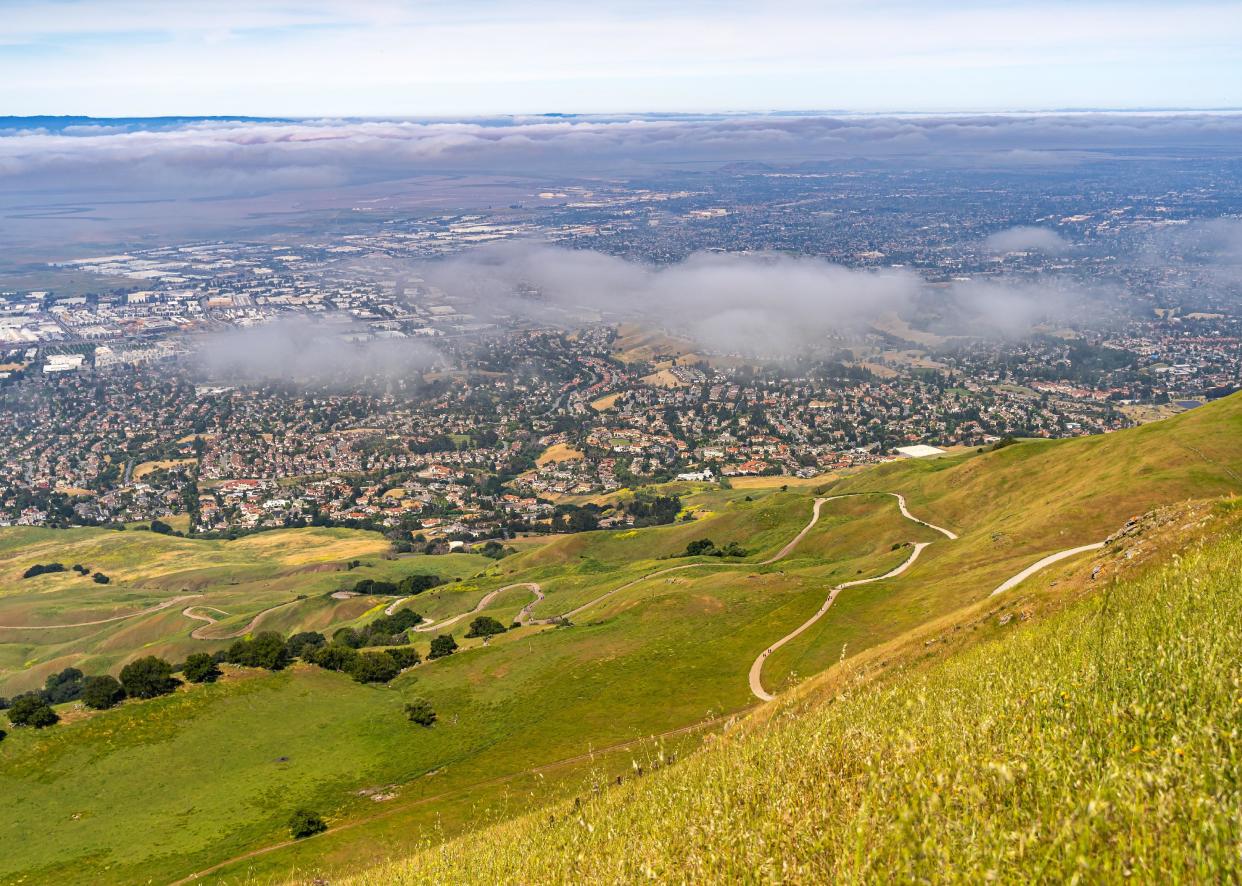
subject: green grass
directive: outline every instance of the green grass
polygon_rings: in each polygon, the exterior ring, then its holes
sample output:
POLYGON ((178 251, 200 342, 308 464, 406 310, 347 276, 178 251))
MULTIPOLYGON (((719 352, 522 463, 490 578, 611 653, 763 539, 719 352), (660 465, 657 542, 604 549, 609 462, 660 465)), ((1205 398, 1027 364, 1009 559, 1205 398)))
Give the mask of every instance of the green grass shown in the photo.
MULTIPOLYGON (((535 615, 561 614, 624 584, 636 582, 575 617, 572 628, 527 627, 495 637, 487 647, 463 639, 468 620, 452 626, 463 652, 410 671, 385 688, 358 687, 345 676, 300 667, 278 676, 259 674, 62 724, 44 735, 16 729, 0 749, 0 786, 11 800, 0 879, 16 879, 169 880, 230 860, 214 879, 282 880, 297 870, 328 876, 410 852, 567 795, 591 763, 542 768, 595 749, 630 743, 754 706, 745 675, 758 652, 816 612, 832 584, 881 573, 906 558, 895 542, 931 541, 917 565, 897 579, 846 590, 825 618, 766 662, 764 684, 782 688, 832 666, 849 667, 927 624, 979 603, 996 584, 1048 552, 1097 540, 1151 505, 1230 492, 1242 467, 1242 398, 1230 398, 1164 423, 1094 439, 1016 445, 994 453, 901 462, 849 476, 830 491, 904 491, 915 514, 963 533, 955 542, 901 518, 891 496, 855 496, 825 505, 821 522, 785 561, 761 566, 808 522, 811 490, 685 490, 699 520, 670 526, 559 537, 496 562, 472 554, 385 560, 378 535, 337 530, 268 533, 233 542, 201 542, 98 530, 0 532, 0 625, 134 610, 190 589, 205 593, 197 604, 226 610, 225 626, 245 624, 256 613, 305 593, 308 598, 265 615, 262 628, 329 631, 372 618, 383 601, 324 596, 363 577, 392 578, 417 570, 459 579, 405 604, 437 621, 471 609, 487 592, 516 582, 539 581, 547 595, 535 615), (695 562, 673 556, 703 537, 742 544, 751 554, 729 565, 704 557, 701 567, 634 582, 656 569, 695 562), (105 589, 63 576, 15 579, 27 565, 52 560, 106 565, 116 581, 105 589), (331 820, 329 834, 284 847, 284 821, 296 806, 312 806, 331 820), (400 713, 405 699, 430 697, 442 720, 430 733, 411 729, 400 713), (13 844, 14 834, 72 821, 68 843, 49 836, 13 844), (400 796, 389 807, 357 794, 361 788, 392 785, 400 796), (151 808, 145 786, 158 770, 158 798, 151 808), (339 567, 352 558, 365 564, 348 573, 339 567), (296 765, 270 764, 285 755, 296 765)), ((228 644, 194 641, 178 608, 93 629, 0 632, 0 692, 40 682, 46 672, 72 663, 95 672, 151 652, 171 658, 228 644)), ((507 624, 531 596, 515 589, 492 603, 487 612, 507 624)), ((1048 574, 1078 580, 1086 563, 1069 561, 1048 574)), ((803 711, 817 729, 828 729, 825 710, 803 711)), ((619 750, 607 758, 612 772, 626 763, 619 750)), ((415 646, 425 652, 432 634, 417 634, 415 646)), ((903 723, 902 711, 888 707, 889 723, 903 723)), ((515 879, 540 880, 534 869, 515 879)))
POLYGON ((1242 538, 1234 534, 1149 575, 1097 593, 1042 622, 1013 621, 991 641, 927 667, 911 666, 879 685, 865 685, 833 697, 786 705, 772 718, 719 740, 681 764, 607 792, 578 809, 556 808, 437 846, 349 881, 354 883, 659 882, 1032 882, 1230 882, 1242 874, 1238 848, 1242 833, 1242 601, 1236 586, 1242 567, 1242 538))
POLYGON ((388 541, 378 534, 344 529, 277 530, 232 541, 186 539, 146 532, 93 529, 51 530, 15 528, 0 530, 0 626, 0 677, 0 694, 10 694, 41 684, 47 674, 71 665, 91 673, 116 672, 127 661, 142 654, 157 654, 175 661, 194 651, 214 651, 231 641, 192 640, 190 631, 203 625, 180 614, 187 605, 202 606, 221 622, 221 633, 247 625, 256 614, 284 603, 261 620, 259 628, 282 631, 327 630, 357 621, 380 601, 367 599, 333 600, 325 595, 366 578, 395 580, 409 573, 435 573, 451 580, 480 574, 495 562, 473 553, 387 559, 388 541), (55 561, 69 567, 78 563, 110 575, 112 583, 100 586, 72 571, 26 579, 20 577, 29 565, 55 561), (43 630, 21 630, 23 626, 80 624, 144 611, 172 598, 191 594, 201 595, 161 611, 104 624, 43 630), (358 559, 362 566, 348 571, 344 564, 358 559))

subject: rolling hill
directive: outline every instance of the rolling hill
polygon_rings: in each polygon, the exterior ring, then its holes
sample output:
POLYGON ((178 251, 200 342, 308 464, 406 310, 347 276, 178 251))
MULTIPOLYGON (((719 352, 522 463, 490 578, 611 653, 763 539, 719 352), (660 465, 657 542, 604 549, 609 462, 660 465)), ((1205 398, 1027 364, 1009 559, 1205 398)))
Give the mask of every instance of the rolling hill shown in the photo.
MULTIPOLYGON (((1045 830, 1004 837, 1018 812, 1057 822, 1072 845, 1096 846, 1079 813, 1063 819, 1063 787, 1087 777, 1067 759, 1054 786, 1014 768, 1040 712, 1005 700, 1043 698, 1053 685, 1119 669, 1144 646, 1213 694, 1238 671, 1213 623, 1195 627, 1195 649, 1218 650, 1211 669, 1176 644, 1157 616, 1177 609, 1177 631, 1189 631, 1195 604, 1174 589, 1224 582, 1239 546, 1232 496, 1242 489, 1242 397, 1234 396, 1166 421, 1102 437, 1027 443, 929 461, 903 461, 858 472, 817 488, 685 489, 685 502, 698 519, 669 526, 561 536, 496 562, 468 555, 388 560, 374 534, 313 531, 213 542, 91 530, 0 532, 0 663, 13 683, 73 661, 100 671, 152 650, 173 656, 227 644, 191 638, 190 600, 147 613, 146 609, 193 592, 228 614, 220 628, 260 628, 332 630, 373 619, 389 600, 334 600, 329 593, 347 579, 429 571, 461 579, 404 604, 439 622, 476 608, 516 627, 486 643, 461 637, 461 652, 414 668, 381 687, 301 664, 277 673, 230 667, 220 682, 94 714, 67 705, 62 725, 39 732, 16 728, 0 748, 0 784, 15 814, 0 822, 0 879, 174 880, 197 873, 206 882, 331 877, 410 856, 369 876, 373 883, 441 876, 467 880, 627 880, 642 876, 695 880, 752 870, 792 880, 919 876, 945 863, 930 846, 960 847, 970 802, 1010 803, 963 870, 983 873, 985 864, 1030 865, 1030 853, 1049 848, 1045 830), (989 770, 922 794, 995 729, 994 709, 1018 724, 996 735, 996 772, 1025 773, 1023 794, 989 770), (17 578, 32 563, 55 559, 114 573, 113 585, 88 587, 69 575, 17 578), (991 591, 1044 556, 1113 537, 1108 547, 1053 564, 995 599, 991 591), (761 662, 762 683, 779 701, 761 706, 747 678, 757 656, 822 610, 821 618, 761 662), (298 806, 321 811, 331 827, 308 840, 289 840, 284 822, 298 806), (950 804, 927 849, 900 849, 934 803, 950 804), (440 717, 433 729, 412 728, 400 711, 414 696, 430 699, 440 717), (744 557, 682 557, 689 542, 706 539, 745 547, 744 557), (1092 647, 1081 627, 1124 627, 1092 647), (662 772, 636 780, 626 776, 656 761, 662 772), (1196 542, 1218 536, 1214 555, 1193 551, 1196 542), (1055 640, 1064 644, 1057 656, 1030 657, 1055 640), (858 823, 906 836, 856 833, 858 823), (672 850, 677 825, 689 851, 672 850), (493 822, 484 842, 470 836, 493 822)), ((1122 680, 1075 713, 1070 726, 1133 697, 1122 680)), ((1168 862, 1157 843, 1182 831, 1145 830, 1125 818, 1151 863, 1168 862)), ((1232 617, 1227 594, 1214 592, 1206 618, 1232 617)), ((1171 802, 1199 803, 1203 786, 1182 784, 1171 802)), ((1201 723, 1183 711, 1185 730, 1219 728, 1214 707, 1201 723)), ((1199 832, 1229 836, 1207 812, 1192 820, 1199 832)), ((1198 865, 1220 861, 1211 846, 1194 849, 1198 865)), ((411 635, 425 654, 431 631, 411 635)), ((1210 771, 1226 780, 1237 760, 1210 771)))

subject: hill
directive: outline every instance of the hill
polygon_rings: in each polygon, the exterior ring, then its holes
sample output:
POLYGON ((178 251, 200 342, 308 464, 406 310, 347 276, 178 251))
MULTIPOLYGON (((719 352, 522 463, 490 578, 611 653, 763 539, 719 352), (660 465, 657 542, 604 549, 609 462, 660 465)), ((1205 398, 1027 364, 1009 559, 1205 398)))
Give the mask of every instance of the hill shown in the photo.
MULTIPOLYGON (((104 530, 0 531, 0 608, 9 613, 0 667, 73 661, 104 669, 151 650, 174 656, 228 644, 194 638, 184 602, 145 615, 140 611, 188 592, 225 611, 219 630, 324 630, 365 623, 389 606, 411 607, 434 622, 409 638, 424 657, 438 625, 456 633, 460 652, 413 667, 386 685, 369 687, 301 663, 277 674, 237 667, 214 686, 184 686, 171 696, 95 713, 64 705, 61 725, 42 732, 14 728, 0 749, 0 783, 15 813, 0 823, 0 879, 88 877, 95 882, 154 880, 278 881, 308 873, 333 878, 583 794, 583 783, 602 785, 665 753, 683 760, 727 728, 730 742, 765 723, 819 715, 818 693, 850 672, 887 674, 904 662, 916 676, 929 654, 966 649, 1001 629, 982 614, 1023 601, 1005 613, 1020 621, 1072 587, 1086 592, 1151 562, 1170 542, 1117 546, 1057 563, 994 602, 991 591, 1050 553, 1101 541, 1150 508, 1216 498, 1242 489, 1242 397, 1232 397, 1166 422, 1098 438, 1018 444, 993 451, 887 464, 808 489, 679 487, 688 523, 559 536, 498 561, 466 555, 396 559, 356 553, 379 536, 343 531, 272 533, 232 542, 209 542, 104 530), (357 577, 394 578, 414 570, 463 578, 408 601, 332 599, 327 592, 357 577), (17 578, 34 561, 88 562, 116 574, 114 583, 100 588, 62 574, 17 578), (329 831, 304 841, 289 840, 286 821, 301 806, 326 816, 329 831), (511 629, 487 641, 463 637, 466 613, 488 615, 511 629), (800 707, 760 706, 747 676, 757 660, 765 691, 807 700, 800 707), (401 711, 413 698, 428 698, 440 717, 433 729, 413 728, 401 711), (685 555, 689 544, 708 540, 740 556, 685 555), (118 611, 138 616, 102 625, 68 628, 118 611), (820 612, 822 616, 770 655, 762 652, 820 612), (26 837, 48 820, 63 824, 26 837), (160 786, 135 795, 134 783, 160 786)), ((1172 510, 1194 535, 1213 531, 1180 505, 1172 510)))
POLYGON ((833 693, 818 693, 734 730, 688 759, 569 806, 560 806, 435 847, 346 881, 355 884, 426 883, 704 881, 836 882, 1137 881, 1227 882, 1242 874, 1237 848, 1242 837, 1242 758, 1236 753, 1242 716, 1242 599, 1236 592, 1242 552, 1236 505, 1226 535, 1142 576, 1127 578, 1040 621, 1005 620, 992 639, 926 667, 911 659, 883 682, 853 686, 845 666, 833 693))

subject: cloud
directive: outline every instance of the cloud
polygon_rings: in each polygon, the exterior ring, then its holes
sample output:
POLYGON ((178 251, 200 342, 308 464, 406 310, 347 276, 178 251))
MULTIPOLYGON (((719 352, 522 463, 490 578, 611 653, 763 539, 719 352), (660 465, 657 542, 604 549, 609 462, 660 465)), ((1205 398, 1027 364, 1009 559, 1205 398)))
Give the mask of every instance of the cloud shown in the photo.
POLYGON ((847 269, 819 259, 781 255, 701 253, 671 267, 652 267, 594 252, 517 244, 507 244, 468 253, 421 269, 425 280, 456 299, 465 300, 476 314, 512 314, 538 322, 571 322, 596 315, 611 319, 629 319, 691 337, 706 348, 722 352, 777 356, 821 346, 828 335, 861 328, 884 313, 905 307, 919 288, 919 277, 907 271, 863 271, 847 269))
POLYGON ((594 252, 511 242, 476 250, 417 269, 423 280, 472 313, 490 318, 519 317, 533 322, 569 326, 601 317, 607 321, 629 320, 689 337, 709 351, 764 357, 785 357, 830 349, 834 336, 860 333, 889 314, 934 317, 937 331, 949 335, 1017 337, 1046 322, 1060 322, 1094 308, 1094 295, 1059 277, 1021 283, 1004 281, 960 282, 948 287, 928 287, 920 276, 908 270, 853 270, 815 258, 766 253, 699 253, 673 266, 653 267, 594 252))
POLYGON ((994 233, 985 239, 986 250, 995 253, 1028 252, 1040 252, 1051 255, 1065 254, 1070 248, 1070 242, 1056 232, 1046 228, 1027 226, 1018 226, 994 233))
POLYGON ((423 371, 443 363, 443 357, 425 341, 404 338, 382 339, 374 337, 365 329, 341 322, 317 322, 304 318, 288 318, 261 325, 210 335, 198 342, 195 357, 196 366, 206 376, 219 381, 278 382, 351 386, 370 381, 418 380, 423 371))
POLYGON ((1168 115, 1064 114, 1039 116, 961 115, 918 117, 836 116, 786 116, 503 118, 454 122, 425 120, 221 121, 201 121, 174 127, 72 134, 34 129, 0 137, 0 190, 194 196, 265 193, 399 179, 443 171, 515 174, 605 175, 620 169, 649 168, 665 163, 755 161, 798 163, 849 159, 918 158, 920 162, 959 163, 985 155, 991 164, 1029 165, 1033 156, 1064 158, 1064 154, 1185 144, 1230 146, 1242 139, 1242 116, 1203 114, 1168 115))

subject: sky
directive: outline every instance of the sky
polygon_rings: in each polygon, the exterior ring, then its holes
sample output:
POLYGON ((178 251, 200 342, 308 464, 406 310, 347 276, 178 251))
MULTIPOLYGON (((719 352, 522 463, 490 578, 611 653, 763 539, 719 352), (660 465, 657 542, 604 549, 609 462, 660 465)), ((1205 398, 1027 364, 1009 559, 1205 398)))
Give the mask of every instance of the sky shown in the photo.
POLYGON ((1217 108, 1242 106, 1242 4, 1234 0, 959 0, 594 0, 248 0, 0 0, 0 114, 205 115, 400 117, 587 112, 827 110, 878 111, 1030 110, 1076 108, 1217 108))

